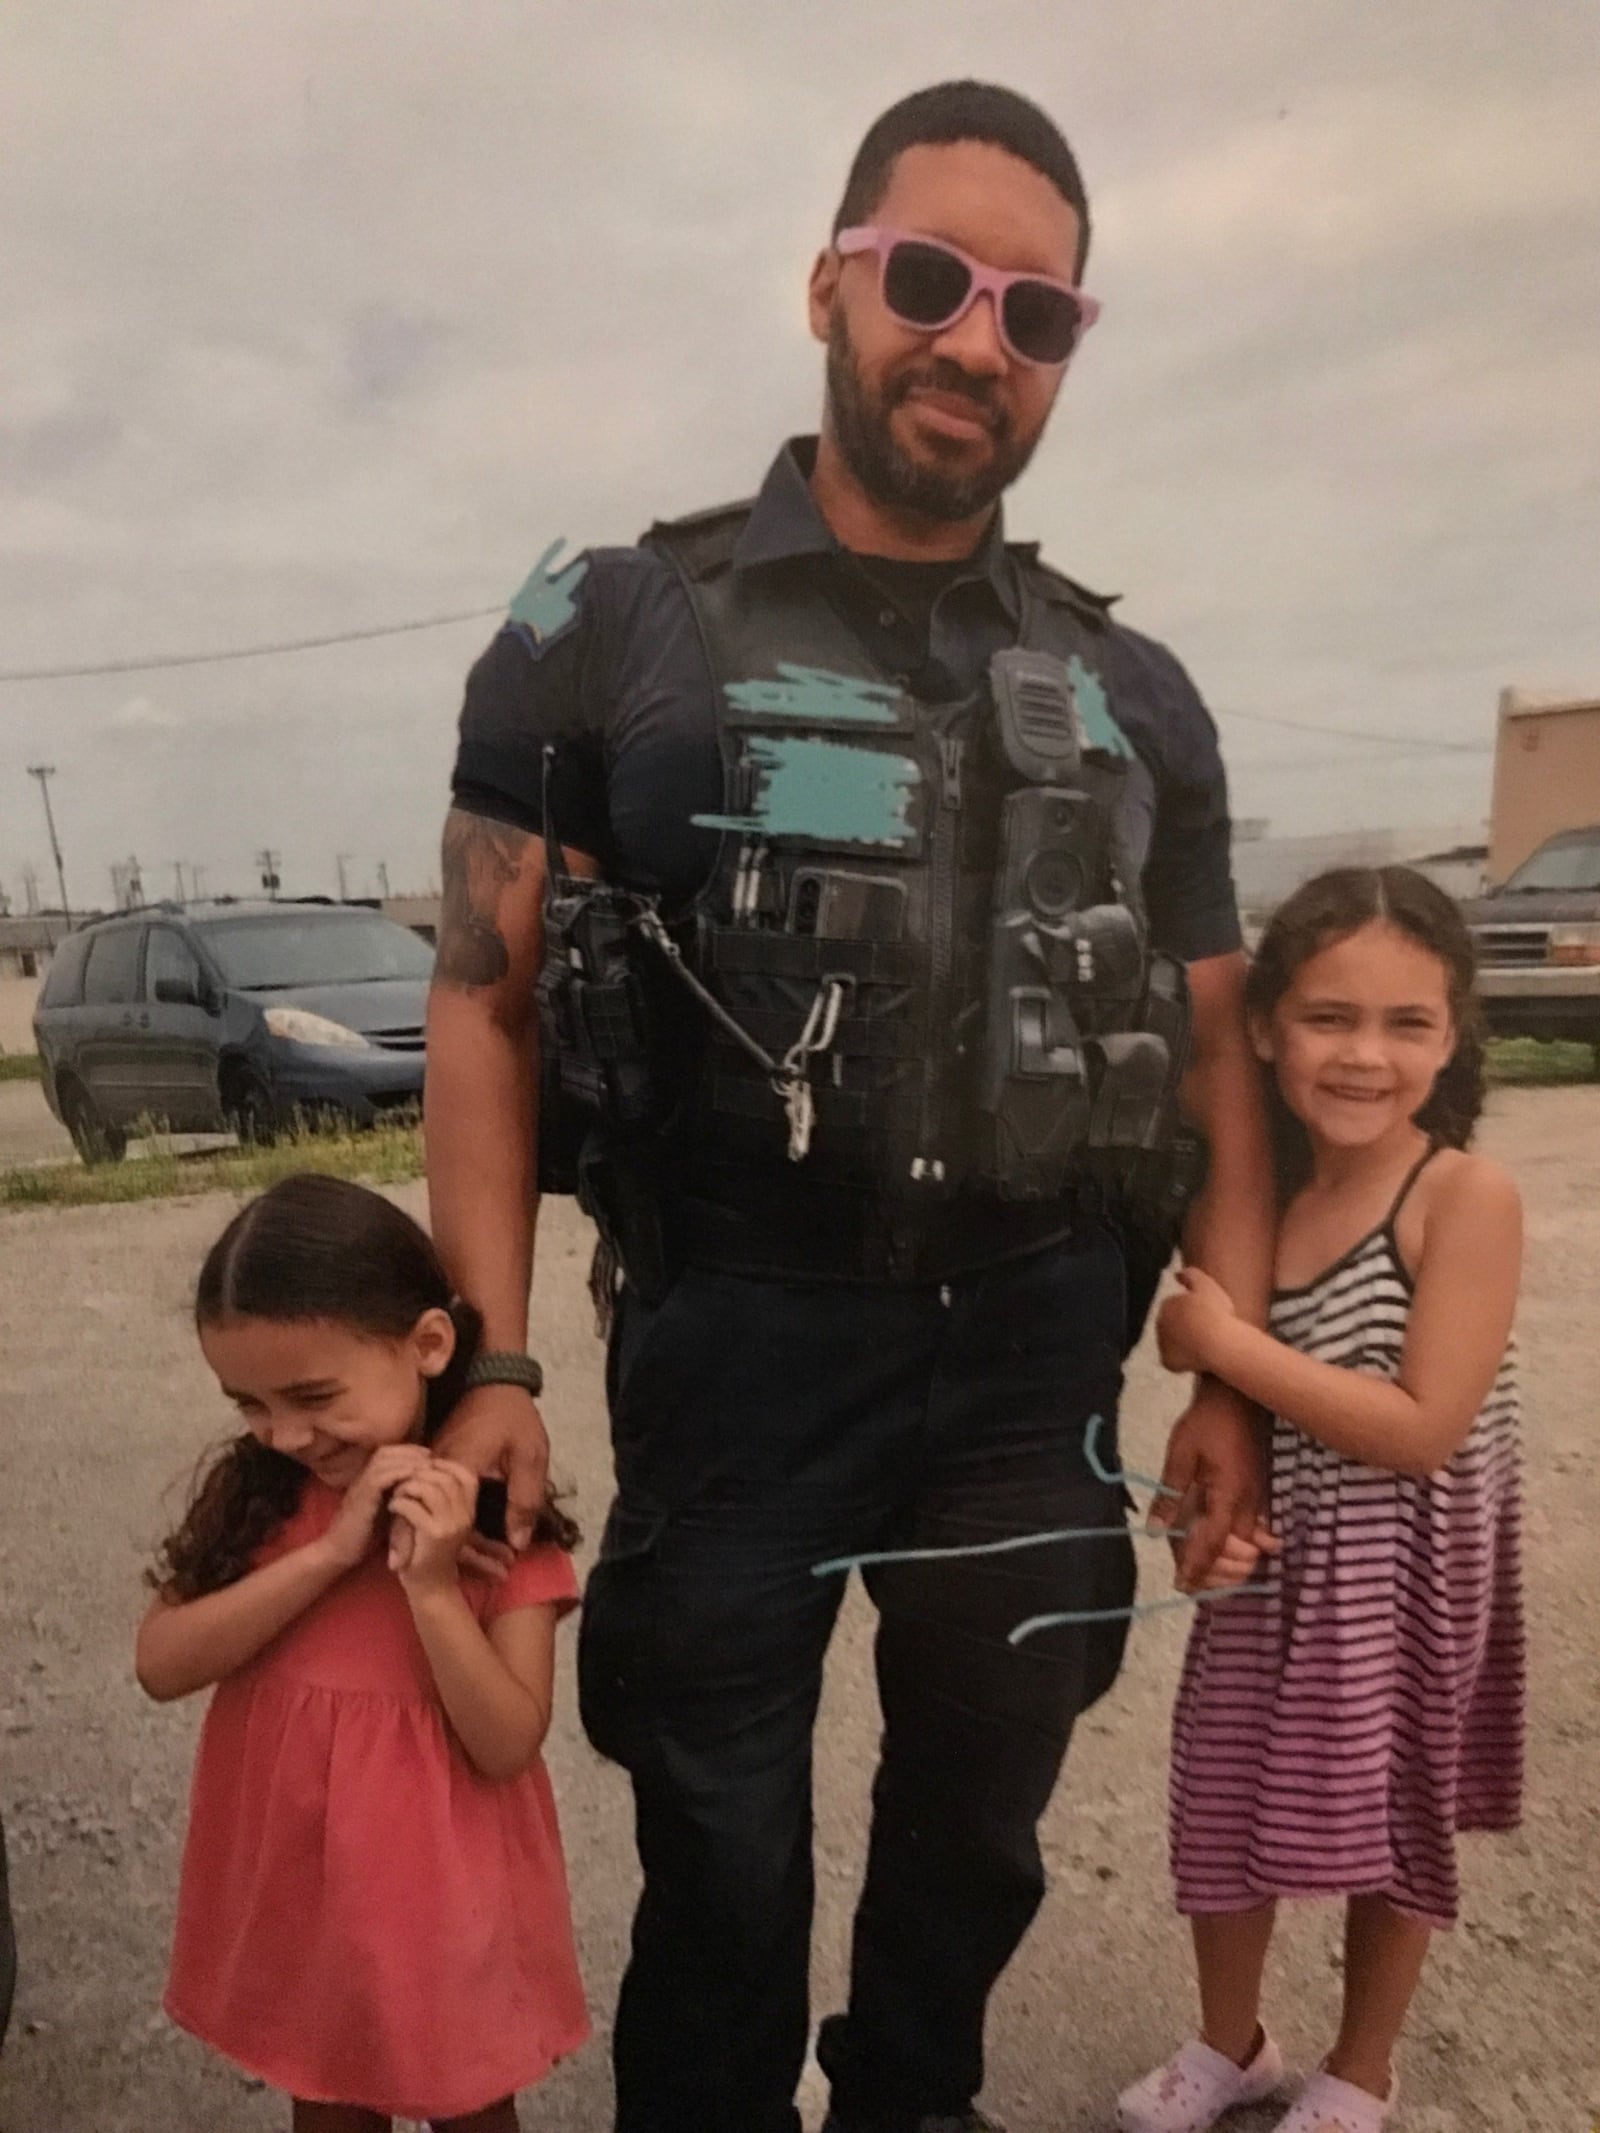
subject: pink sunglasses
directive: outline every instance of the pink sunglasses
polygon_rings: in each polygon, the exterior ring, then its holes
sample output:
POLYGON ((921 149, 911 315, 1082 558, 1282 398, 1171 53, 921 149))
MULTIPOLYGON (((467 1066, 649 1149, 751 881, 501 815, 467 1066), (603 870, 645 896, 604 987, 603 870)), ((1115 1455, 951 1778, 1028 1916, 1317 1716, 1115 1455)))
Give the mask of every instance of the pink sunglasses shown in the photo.
POLYGON ((945 331, 963 318, 980 295, 991 295, 1000 337, 1007 351, 1021 362, 1048 367, 1064 366, 1101 310, 1097 301, 1071 284, 1038 274, 1002 271, 986 265, 940 238, 874 226, 860 226, 839 231, 833 243, 842 257, 872 252, 878 259, 880 297, 898 321, 926 334, 945 331))

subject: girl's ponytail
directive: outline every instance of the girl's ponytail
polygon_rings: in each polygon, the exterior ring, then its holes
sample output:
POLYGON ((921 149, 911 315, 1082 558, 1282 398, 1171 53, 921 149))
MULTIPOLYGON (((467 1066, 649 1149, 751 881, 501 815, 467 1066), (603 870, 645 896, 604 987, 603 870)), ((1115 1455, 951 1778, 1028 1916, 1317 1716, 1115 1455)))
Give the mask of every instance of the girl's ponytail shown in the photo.
POLYGON ((467 1370, 482 1348, 484 1328, 482 1314, 463 1298, 452 1296, 445 1307, 455 1329, 456 1341, 454 1352, 444 1371, 427 1385, 424 1431, 425 1440, 431 1443, 463 1395, 467 1370))

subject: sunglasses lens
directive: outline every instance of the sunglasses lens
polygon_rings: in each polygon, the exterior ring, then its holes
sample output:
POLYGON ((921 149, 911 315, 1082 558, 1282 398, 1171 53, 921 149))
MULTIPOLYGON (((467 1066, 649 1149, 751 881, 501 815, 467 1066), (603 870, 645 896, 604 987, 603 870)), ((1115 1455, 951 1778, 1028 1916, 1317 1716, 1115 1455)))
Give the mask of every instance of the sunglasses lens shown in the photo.
POLYGON ((940 246, 904 240, 893 245, 886 260, 883 279, 883 299, 889 309, 905 323, 921 328, 935 328, 947 322, 959 309, 971 285, 971 276, 961 260, 940 246))
POLYGON ((1042 281, 1024 280, 1011 284, 1004 297, 1004 323, 1007 336, 1018 353, 1037 364, 1058 364, 1068 360, 1079 334, 1082 312, 1072 293, 1042 281))

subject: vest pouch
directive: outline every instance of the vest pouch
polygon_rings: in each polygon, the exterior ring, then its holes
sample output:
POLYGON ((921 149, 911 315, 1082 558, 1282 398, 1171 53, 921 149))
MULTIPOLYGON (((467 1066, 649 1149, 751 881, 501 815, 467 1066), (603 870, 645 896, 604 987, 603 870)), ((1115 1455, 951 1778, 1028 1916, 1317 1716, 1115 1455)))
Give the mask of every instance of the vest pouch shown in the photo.
POLYGON ((1070 1182, 1090 1128, 1093 1108, 1088 1054, 1064 996, 1057 988, 1037 984, 1010 986, 1002 999, 992 986, 986 1060, 987 1084, 979 1100, 986 1128, 979 1176, 1004 1200, 1050 1199, 1059 1196, 1070 1182), (1000 1048, 995 1041, 996 1021, 1007 1036, 1005 1071, 996 1073, 1000 1048))
POLYGON ((1179 1084, 1188 1067, 1192 1021, 1187 971, 1182 961, 1163 950, 1152 951, 1137 1026, 1161 1037, 1167 1046, 1170 1062, 1170 1098, 1175 1107, 1179 1084))
POLYGON ((636 964, 639 899, 597 882, 568 880, 553 884, 545 902, 546 954, 536 992, 545 1047, 555 1062, 562 1094, 606 1126, 626 1128, 644 1125, 656 1110, 650 1020, 644 984, 636 964))
POLYGON ((1148 1031, 1133 1031, 1089 1039, 1087 1046, 1095 1092, 1087 1139, 1090 1150, 1146 1150, 1156 1147, 1165 1136, 1171 1058, 1164 1039, 1148 1031))

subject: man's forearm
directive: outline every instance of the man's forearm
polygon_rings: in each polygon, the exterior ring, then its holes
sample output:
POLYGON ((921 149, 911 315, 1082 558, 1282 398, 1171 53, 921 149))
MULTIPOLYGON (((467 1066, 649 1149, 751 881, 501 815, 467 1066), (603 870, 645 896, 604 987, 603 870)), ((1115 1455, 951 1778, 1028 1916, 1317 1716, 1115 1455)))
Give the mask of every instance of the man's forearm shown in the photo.
POLYGON ((489 1015, 474 997, 438 986, 429 1004, 425 1136, 431 1221, 436 1246, 458 1292, 483 1314, 487 1347, 518 1351, 526 1347, 537 1196, 538 1027, 530 1015, 526 1028, 508 1028, 489 1015))
POLYGON ((1225 1288, 1241 1318, 1263 1325, 1270 1293, 1277 1216, 1276 1195, 1257 1063, 1249 1046, 1242 1011, 1243 960, 1230 958, 1197 968, 1207 974, 1197 989, 1194 1062, 1184 1085, 1184 1108, 1206 1136, 1211 1156, 1206 1184, 1190 1211, 1183 1238, 1184 1259, 1203 1268, 1225 1288))

